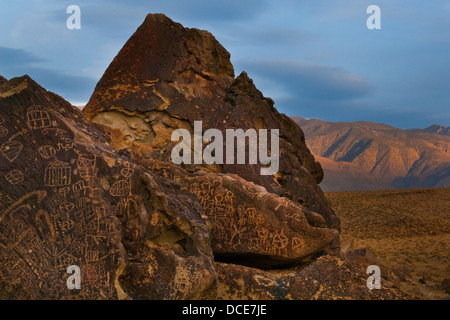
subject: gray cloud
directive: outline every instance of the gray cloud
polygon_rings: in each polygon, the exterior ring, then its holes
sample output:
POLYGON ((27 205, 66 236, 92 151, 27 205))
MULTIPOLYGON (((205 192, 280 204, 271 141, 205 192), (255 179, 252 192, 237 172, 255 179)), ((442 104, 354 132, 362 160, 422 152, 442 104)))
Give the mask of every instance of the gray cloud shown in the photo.
MULTIPOLYGON (((193 1, 179 0, 167 1, 163 2, 154 0, 139 0, 131 2, 127 2, 126 5, 146 9, 150 12, 164 11, 164 13, 178 17, 182 17, 188 20, 205 21, 219 21, 248 20, 253 18, 261 13, 269 5, 269 0, 248 0, 244 1, 240 0, 199 0, 193 1)), ((118 4, 123 4, 123 1, 115 0, 114 2, 118 4)))
POLYGON ((256 45, 265 47, 284 46, 294 46, 299 45, 304 46, 318 40, 317 36, 310 33, 297 30, 293 28, 277 27, 269 26, 261 30, 250 28, 241 29, 235 28, 236 37, 234 38, 236 45, 256 45))
POLYGON ((46 60, 42 58, 37 56, 30 52, 24 49, 20 49, 4 47, 0 47, 0 53, 1 69, 8 68, 16 66, 30 66, 35 63, 45 62, 46 60))
MULTIPOLYGON (((113 0, 99 0, 94 2, 84 0, 80 0, 76 3, 81 7, 82 25, 104 30, 107 29, 122 33, 121 27, 135 27, 142 22, 146 14, 151 13, 164 13, 173 19, 184 23, 187 21, 195 22, 196 25, 211 22, 249 21, 263 12, 269 5, 269 0, 248 0, 244 1, 238 0, 198 0, 194 1, 178 0, 167 1, 151 0, 137 0, 133 1, 113 0)), ((67 16, 61 14, 70 3, 60 3, 55 5, 55 9, 47 13, 48 18, 64 23, 67 16)))
POLYGON ((89 97, 94 90, 97 79, 81 76, 64 74, 55 70, 38 66, 38 64, 47 61, 37 56, 30 52, 23 49, 0 47, 0 60, 2 63, 0 66, 0 74, 7 79, 20 76, 27 74, 46 89, 56 93, 71 101, 79 101, 79 97, 89 97))
POLYGON ((358 98, 366 96, 372 91, 372 86, 370 82, 363 77, 345 70, 341 68, 319 65, 301 61, 281 60, 258 60, 252 61, 241 62, 249 73, 274 81, 282 86, 292 98, 304 98, 322 100, 345 100, 358 98))

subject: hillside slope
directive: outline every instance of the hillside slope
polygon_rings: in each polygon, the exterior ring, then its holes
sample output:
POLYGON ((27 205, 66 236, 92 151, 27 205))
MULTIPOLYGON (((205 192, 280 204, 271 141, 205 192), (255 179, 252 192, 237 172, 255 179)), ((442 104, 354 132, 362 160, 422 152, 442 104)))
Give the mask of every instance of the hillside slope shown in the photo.
POLYGON ((324 190, 342 191, 347 190, 367 190, 428 187, 450 187, 450 137, 446 135, 418 130, 404 130, 379 123, 365 122, 342 122, 334 123, 313 119, 309 120, 297 117, 292 118, 303 130, 306 137, 306 143, 316 158, 321 163, 325 173, 325 177, 321 185, 324 190))

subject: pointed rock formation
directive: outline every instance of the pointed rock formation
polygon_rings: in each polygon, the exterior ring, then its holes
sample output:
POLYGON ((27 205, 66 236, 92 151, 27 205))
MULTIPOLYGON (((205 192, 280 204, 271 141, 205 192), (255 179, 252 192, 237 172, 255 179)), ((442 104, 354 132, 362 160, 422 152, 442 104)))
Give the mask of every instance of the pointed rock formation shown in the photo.
POLYGON ((235 78, 229 54, 209 32, 186 28, 161 14, 149 14, 144 22, 127 42, 114 59, 99 82, 84 112, 94 122, 121 129, 123 136, 116 138, 114 142, 120 147, 130 146, 146 157, 169 161, 173 144, 170 140, 171 132, 179 127, 192 130, 193 122, 198 120, 203 122, 203 131, 213 127, 222 130, 235 128, 276 129, 280 129, 280 171, 274 176, 261 176, 259 166, 243 165, 224 165, 219 168, 202 166, 203 170, 237 174, 243 178, 265 187, 269 192, 289 198, 324 216, 329 227, 338 228, 338 220, 330 209, 321 191, 316 185, 323 179, 322 169, 305 145, 303 132, 293 121, 275 109, 271 98, 265 98, 245 72, 235 78))
MULTIPOLYGON (((304 248, 301 255, 295 254, 285 246, 289 253, 273 255, 262 249, 252 253, 249 247, 259 248, 250 242, 265 243, 261 238, 253 236, 251 228, 240 226, 237 220, 229 217, 239 215, 239 210, 249 205, 246 201, 247 196, 234 199, 221 197, 222 206, 230 207, 227 218, 234 221, 227 224, 216 217, 222 214, 218 205, 204 210, 217 224, 213 235, 214 251, 220 255, 240 255, 244 253, 231 242, 235 240, 253 254, 264 255, 281 261, 287 257, 298 260, 309 254, 320 251, 330 245, 337 236, 339 221, 330 208, 321 190, 317 185, 322 179, 322 170, 305 145, 303 132, 291 119, 277 112, 271 99, 265 98, 245 72, 235 78, 229 54, 209 32, 186 28, 160 14, 149 14, 143 23, 116 56, 99 82, 84 112, 91 121, 104 125, 115 149, 130 148, 144 160, 149 159, 164 162, 171 162, 171 151, 175 144, 171 139, 172 130, 183 128, 193 133, 194 121, 202 121, 204 131, 211 128, 220 129, 224 134, 226 129, 280 129, 280 171, 272 176, 260 175, 260 165, 185 165, 184 168, 191 172, 200 170, 212 173, 236 174, 243 179, 233 182, 239 186, 228 186, 227 192, 236 196, 236 191, 244 186, 246 181, 262 186, 278 206, 296 208, 302 226, 300 230, 292 224, 295 232, 290 236, 285 233, 286 226, 280 227, 287 222, 281 213, 270 210, 270 206, 262 210, 263 203, 251 207, 260 221, 271 224, 274 229, 271 236, 287 236, 290 243, 296 242, 294 233, 300 234, 304 248), (310 232, 315 226, 324 229, 313 236, 310 232), (230 234, 224 238, 220 229, 228 229, 230 234)), ((219 196, 211 193, 204 195, 208 204, 214 203, 213 196, 219 196)), ((188 182, 185 187, 193 192, 192 185, 188 182)), ((222 185, 221 181, 216 181, 216 185, 222 185)), ((266 245, 273 246, 271 240, 266 245)))

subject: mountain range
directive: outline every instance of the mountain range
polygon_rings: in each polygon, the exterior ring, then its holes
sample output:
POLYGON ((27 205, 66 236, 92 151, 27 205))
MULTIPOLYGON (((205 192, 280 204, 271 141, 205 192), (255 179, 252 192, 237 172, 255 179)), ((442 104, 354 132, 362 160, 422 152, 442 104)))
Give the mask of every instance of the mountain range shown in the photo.
POLYGON ((435 133, 441 135, 450 136, 450 127, 443 126, 435 124, 423 129, 410 129, 407 131, 414 132, 420 132, 435 133))
POLYGON ((315 156, 316 160, 320 162, 324 171, 324 178, 320 185, 324 191, 374 190, 435 187, 450 187, 450 127, 434 125, 424 129, 414 129, 406 130, 379 123, 361 121, 357 122, 330 122, 314 119, 307 119, 299 117, 291 117, 304 131, 307 145, 315 156))

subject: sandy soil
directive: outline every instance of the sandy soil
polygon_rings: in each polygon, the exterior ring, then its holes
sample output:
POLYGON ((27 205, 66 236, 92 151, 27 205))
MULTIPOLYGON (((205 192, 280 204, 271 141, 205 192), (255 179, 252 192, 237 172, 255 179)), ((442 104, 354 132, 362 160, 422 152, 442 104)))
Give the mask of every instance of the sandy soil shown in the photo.
POLYGON ((377 255, 381 269, 382 276, 393 282, 399 289, 417 299, 439 299, 450 295, 442 282, 450 277, 450 188, 436 188, 434 189, 422 189, 374 191, 340 192, 326 193, 342 223, 341 243, 343 248, 353 248, 368 247, 377 255))

